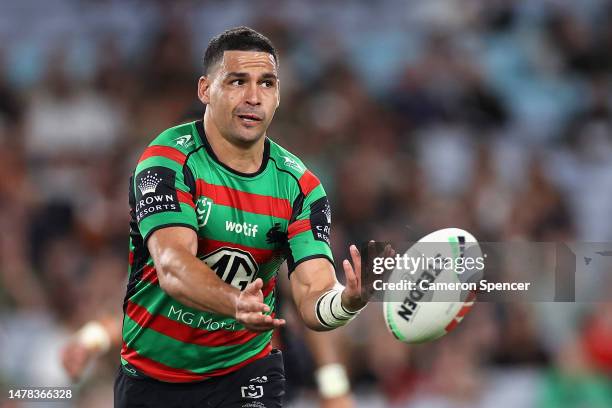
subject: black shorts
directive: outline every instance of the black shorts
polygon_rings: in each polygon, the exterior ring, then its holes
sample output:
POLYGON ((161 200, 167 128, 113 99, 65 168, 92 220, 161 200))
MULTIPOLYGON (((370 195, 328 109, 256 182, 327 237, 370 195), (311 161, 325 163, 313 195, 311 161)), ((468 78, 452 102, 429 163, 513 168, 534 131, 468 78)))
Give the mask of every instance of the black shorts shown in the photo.
POLYGON ((282 399, 285 393, 285 380, 282 353, 278 350, 273 350, 269 355, 245 366, 234 372, 223 376, 211 378, 200 382, 190 383, 172 383, 162 382, 139 374, 133 375, 128 373, 120 365, 114 385, 114 408, 121 408, 232 408, 275 408, 282 407, 282 399))

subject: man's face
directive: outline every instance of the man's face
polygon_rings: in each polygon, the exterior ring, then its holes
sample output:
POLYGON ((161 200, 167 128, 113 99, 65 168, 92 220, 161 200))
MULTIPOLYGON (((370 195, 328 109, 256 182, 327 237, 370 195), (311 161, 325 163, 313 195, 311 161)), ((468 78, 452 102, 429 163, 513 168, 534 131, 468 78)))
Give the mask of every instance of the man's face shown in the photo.
POLYGON ((216 66, 212 68, 207 77, 200 78, 199 89, 199 97, 207 106, 207 111, 211 116, 213 122, 223 137, 233 143, 250 144, 260 139, 265 133, 279 104, 278 72, 274 58, 271 54, 265 52, 251 51, 225 51, 222 59, 216 66))

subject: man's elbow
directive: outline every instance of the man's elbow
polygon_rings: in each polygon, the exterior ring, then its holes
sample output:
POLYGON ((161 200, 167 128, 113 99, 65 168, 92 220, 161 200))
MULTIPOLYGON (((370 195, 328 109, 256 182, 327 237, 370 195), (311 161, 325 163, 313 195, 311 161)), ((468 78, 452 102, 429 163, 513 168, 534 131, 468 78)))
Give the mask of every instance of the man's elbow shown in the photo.
POLYGON ((155 264, 155 268, 159 283, 161 289, 170 296, 176 299, 180 299, 183 295, 182 290, 182 286, 179 279, 175 276, 173 268, 174 268, 173 262, 171 254, 166 253, 159 257, 159 259, 155 264))
POLYGON ((309 322, 303 319, 304 322, 306 327, 313 331, 320 332, 324 332, 332 330, 332 328, 325 327, 320 324, 321 323, 315 322, 309 322))
POLYGON ((182 291, 180 283, 175 277, 165 274, 158 269, 157 272, 160 287, 166 294, 175 299, 180 299, 182 296, 182 291))
POLYGON ((312 315, 308 310, 299 309, 300 311, 301 318, 305 326, 310 329, 319 332, 328 331, 332 328, 328 328, 320 324, 317 318, 312 315))

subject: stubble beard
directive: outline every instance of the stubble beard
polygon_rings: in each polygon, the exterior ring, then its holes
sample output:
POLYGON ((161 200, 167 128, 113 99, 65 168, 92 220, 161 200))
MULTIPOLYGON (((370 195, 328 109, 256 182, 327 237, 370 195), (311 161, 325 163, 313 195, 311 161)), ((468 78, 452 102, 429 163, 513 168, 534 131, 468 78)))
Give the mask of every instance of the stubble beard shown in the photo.
POLYGON ((247 148, 252 146, 256 144, 261 138, 265 136, 267 128, 267 126, 255 133, 253 131, 245 132, 241 129, 230 129, 226 132, 220 132, 225 139, 232 144, 242 148, 247 148))

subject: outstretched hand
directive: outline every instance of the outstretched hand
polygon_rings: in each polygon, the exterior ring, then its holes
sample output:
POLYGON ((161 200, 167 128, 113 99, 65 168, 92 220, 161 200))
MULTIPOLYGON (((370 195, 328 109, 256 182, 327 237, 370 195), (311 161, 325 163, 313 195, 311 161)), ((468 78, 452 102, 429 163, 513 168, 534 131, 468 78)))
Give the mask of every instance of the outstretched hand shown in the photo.
POLYGON ((346 258, 342 263, 346 279, 346 286, 342 293, 342 303, 345 308, 350 311, 356 311, 364 307, 367 303, 367 299, 363 299, 361 295, 361 255, 355 245, 351 245, 349 249, 353 263, 353 266, 346 258))
MULTIPOLYGON (((367 289, 362 287, 362 261, 360 252, 354 244, 349 247, 352 260, 352 265, 346 258, 343 262, 343 267, 346 279, 346 285, 342 295, 342 305, 350 311, 356 311, 364 307, 368 302, 371 294, 367 289)), ((395 252, 390 245, 386 245, 381 256, 385 257, 394 256, 395 252)), ((370 241, 368 244, 369 253, 374 254, 374 241, 370 241)))
POLYGON ((269 315, 263 314, 270 311, 269 306, 265 304, 262 290, 263 282, 261 278, 258 278, 249 284, 240 294, 237 301, 235 317, 237 322, 245 326, 245 328, 252 331, 261 332, 271 330, 282 326, 286 323, 284 319, 276 319, 269 315))

